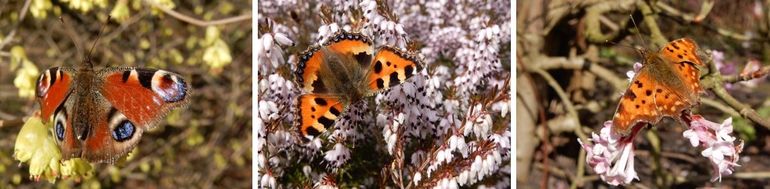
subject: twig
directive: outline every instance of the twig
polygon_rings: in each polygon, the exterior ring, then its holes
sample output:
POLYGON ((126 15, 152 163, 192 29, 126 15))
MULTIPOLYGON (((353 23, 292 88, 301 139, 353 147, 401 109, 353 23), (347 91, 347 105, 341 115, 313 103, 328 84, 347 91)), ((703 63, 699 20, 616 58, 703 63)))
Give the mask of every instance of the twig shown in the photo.
POLYGON ((769 178, 770 178, 770 172, 738 172, 733 175, 733 177, 741 179, 760 179, 765 180, 769 178))
POLYGON ((730 115, 730 116, 734 116, 737 117, 741 116, 740 113, 730 107, 727 106, 712 99, 708 98, 702 98, 701 101, 704 104, 710 106, 730 115))
MULTIPOLYGON (((625 0, 621 1, 609 1, 602 3, 598 3, 587 8, 586 9, 586 14, 584 18, 585 20, 586 40, 590 42, 597 43, 604 43, 612 40, 620 36, 622 30, 617 30, 610 33, 605 34, 601 32, 601 15, 606 12, 618 10, 631 10, 632 6, 635 1, 625 0)), ((621 22, 620 27, 625 28, 628 24, 627 18, 625 21, 621 22)))
POLYGON ((644 23, 650 31, 650 37, 653 43, 657 46, 661 47, 665 45, 668 41, 664 36, 660 30, 656 22, 657 18, 657 14, 655 14, 651 8, 647 3, 649 1, 637 1, 636 3, 637 7, 642 14, 644 19, 644 23))
POLYGON ((659 8, 669 15, 679 17, 686 21, 693 23, 700 23, 711 11, 714 6, 715 2, 712 0, 707 0, 702 3, 700 12, 696 15, 684 13, 670 6, 664 2, 658 1, 655 4, 656 7, 659 8))
POLYGON ((747 74, 741 74, 730 76, 724 76, 723 81, 726 83, 734 83, 742 81, 747 81, 759 78, 767 75, 770 74, 770 66, 764 66, 758 70, 747 74))
POLYGON ((144 1, 154 7, 159 9, 165 13, 185 22, 202 27, 205 27, 215 25, 221 25, 250 20, 252 16, 251 12, 241 15, 233 17, 226 18, 218 20, 209 21, 205 21, 190 17, 182 14, 175 11, 162 6, 151 0, 146 0, 144 1))
POLYGON ((0 41, 0 49, 3 49, 14 37, 20 24, 24 19, 29 8, 31 1, 32 0, 26 0, 20 12, 19 11, 19 16, 18 23, 14 24, 13 28, 9 34, 5 37, 1 43, 0 41))
POLYGON ((705 89, 711 90, 714 94, 727 104, 734 109, 739 112, 742 117, 747 118, 752 121, 767 128, 770 128, 770 120, 763 118, 753 109, 748 105, 742 103, 729 94, 724 87, 724 80, 721 74, 717 70, 716 64, 712 61, 708 61, 709 70, 713 70, 702 79, 701 83, 705 89))

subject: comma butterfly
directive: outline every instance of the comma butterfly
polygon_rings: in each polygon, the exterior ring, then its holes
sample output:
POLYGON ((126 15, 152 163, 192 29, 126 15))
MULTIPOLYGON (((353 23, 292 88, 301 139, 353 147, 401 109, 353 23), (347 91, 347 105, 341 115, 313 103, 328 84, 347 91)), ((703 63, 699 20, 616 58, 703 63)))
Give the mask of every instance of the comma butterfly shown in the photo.
POLYGON ((381 91, 404 82, 422 69, 415 53, 402 51, 396 48, 387 46, 378 48, 376 52, 372 45, 372 40, 363 34, 348 32, 337 32, 332 39, 320 46, 311 46, 301 55, 295 72, 298 85, 309 93, 301 95, 297 98, 299 113, 297 122, 301 135, 308 139, 318 136, 333 124, 350 104, 381 91))
POLYGON ((645 49, 638 50, 644 59, 643 67, 638 71, 620 101, 613 119, 612 132, 627 135, 637 123, 655 124, 664 117, 671 117, 677 119, 682 112, 699 103, 699 94, 704 92, 699 83, 700 79, 698 66, 704 66, 703 62, 697 57, 697 44, 689 38, 683 38, 672 41, 657 52, 651 52, 645 49))

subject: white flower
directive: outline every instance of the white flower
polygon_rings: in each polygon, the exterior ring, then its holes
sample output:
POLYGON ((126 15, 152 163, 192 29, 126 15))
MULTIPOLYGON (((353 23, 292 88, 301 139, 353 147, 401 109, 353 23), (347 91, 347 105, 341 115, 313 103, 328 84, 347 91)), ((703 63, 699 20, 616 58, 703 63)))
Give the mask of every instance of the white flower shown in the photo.
POLYGON ((324 159, 329 162, 330 162, 332 166, 336 167, 340 167, 346 162, 350 159, 350 150, 346 147, 340 143, 337 143, 332 150, 325 152, 324 159))

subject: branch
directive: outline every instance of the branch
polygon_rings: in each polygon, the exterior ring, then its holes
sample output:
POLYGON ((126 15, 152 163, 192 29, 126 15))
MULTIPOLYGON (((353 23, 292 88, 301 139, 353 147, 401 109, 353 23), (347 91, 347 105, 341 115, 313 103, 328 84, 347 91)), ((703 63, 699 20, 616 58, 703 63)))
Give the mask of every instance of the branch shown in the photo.
POLYGON ((171 16, 188 23, 202 27, 205 27, 215 25, 221 25, 250 20, 252 16, 251 12, 241 15, 233 17, 226 18, 218 20, 209 21, 205 21, 190 17, 177 12, 173 10, 167 8, 158 4, 152 0, 143 1, 171 16))
POLYGON ((722 80, 726 83, 736 83, 742 81, 747 81, 759 78, 765 76, 767 76, 770 72, 770 66, 764 66, 758 70, 747 74, 740 74, 732 76, 725 76, 722 80))
POLYGON ((701 81, 701 83, 705 89, 711 90, 715 95, 734 109, 739 112, 742 117, 747 118, 758 124, 770 129, 770 120, 765 119, 760 116, 757 112, 748 105, 742 103, 729 94, 724 87, 724 79, 721 74, 716 70, 718 70, 715 63, 712 61, 707 62, 707 63, 711 72, 705 76, 701 81))
POLYGON ((0 44, 0 49, 2 49, 12 40, 15 35, 19 25, 24 19, 29 8, 31 1, 32 0, 26 0, 20 12, 19 13, 19 19, 17 23, 16 23, 11 31, 0 44))

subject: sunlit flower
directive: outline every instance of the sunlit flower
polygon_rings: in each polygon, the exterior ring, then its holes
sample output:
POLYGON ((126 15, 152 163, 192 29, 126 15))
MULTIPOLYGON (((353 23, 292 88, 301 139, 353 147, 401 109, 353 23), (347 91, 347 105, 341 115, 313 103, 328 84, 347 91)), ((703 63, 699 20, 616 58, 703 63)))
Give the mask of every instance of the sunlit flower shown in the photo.
POLYGON ((731 135, 733 130, 732 125, 732 118, 728 118, 720 124, 709 121, 698 115, 692 115, 692 120, 689 124, 689 129, 683 132, 683 137, 688 138, 693 148, 699 145, 705 148, 700 155, 709 159, 713 167, 712 181, 721 180, 722 175, 731 175, 735 167, 739 166, 737 162, 739 158, 739 154, 742 150, 743 146, 742 140, 738 146, 734 146, 733 142, 737 139, 731 135))
POLYGON ((591 168, 606 182, 611 185, 627 184, 638 178, 637 174, 634 168, 634 153, 633 140, 636 136, 636 132, 634 132, 626 138, 621 138, 621 136, 611 132, 612 121, 606 121, 599 135, 592 133, 592 138, 593 144, 587 143, 583 143, 579 138, 578 141, 587 152, 587 156, 586 161, 591 168))

